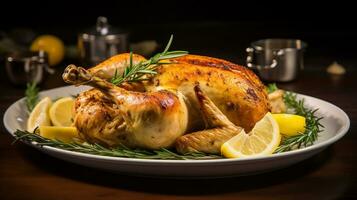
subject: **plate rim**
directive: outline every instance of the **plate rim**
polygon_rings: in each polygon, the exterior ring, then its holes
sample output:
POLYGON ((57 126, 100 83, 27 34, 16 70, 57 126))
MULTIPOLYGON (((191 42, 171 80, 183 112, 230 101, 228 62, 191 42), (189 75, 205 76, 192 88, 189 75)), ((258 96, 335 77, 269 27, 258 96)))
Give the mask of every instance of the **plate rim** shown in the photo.
MULTIPOLYGON (((336 109, 341 113, 343 117, 343 121, 346 122, 336 133, 334 136, 320 143, 309 146, 301 149, 297 149, 292 151, 284 152, 278 154, 274 154, 267 156, 256 156, 244 158, 232 158, 196 160, 172 160, 150 159, 131 158, 121 157, 103 156, 71 151, 44 145, 40 147, 33 142, 31 143, 24 143, 30 146, 40 150, 44 150, 62 154, 67 154, 67 156, 79 156, 83 158, 90 159, 94 160, 97 159, 108 161, 125 163, 129 162, 133 164, 190 164, 225 164, 233 162, 238 163, 245 162, 243 163, 260 162, 265 160, 276 159, 283 159, 290 156, 295 155, 300 155, 306 153, 315 151, 326 147, 336 142, 346 135, 349 129, 350 125, 350 120, 346 112, 337 106, 327 101, 318 98, 303 94, 293 92, 299 96, 297 97, 305 98, 309 98, 316 101, 321 101, 327 104, 327 105, 336 109)), ((5 111, 3 119, 3 123, 7 131, 10 135, 14 137, 14 131, 6 121, 7 118, 9 118, 10 108, 14 106, 25 99, 25 97, 23 97, 11 104, 5 111)), ((59 90, 67 88, 75 88, 75 86, 64 86, 41 91, 40 94, 45 92, 49 92, 55 90, 59 90)))

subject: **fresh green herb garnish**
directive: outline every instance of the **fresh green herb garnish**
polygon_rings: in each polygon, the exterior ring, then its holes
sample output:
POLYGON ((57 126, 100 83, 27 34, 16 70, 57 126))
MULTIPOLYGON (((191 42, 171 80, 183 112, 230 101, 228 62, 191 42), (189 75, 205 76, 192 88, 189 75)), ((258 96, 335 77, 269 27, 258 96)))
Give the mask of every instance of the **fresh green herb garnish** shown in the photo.
POLYGON ((134 65, 133 62, 133 54, 134 53, 130 52, 129 64, 121 75, 116 72, 111 81, 113 84, 118 85, 122 84, 124 82, 133 82, 146 80, 148 78, 144 75, 157 74, 156 69, 159 65, 164 64, 170 64, 166 62, 162 62, 162 60, 180 57, 188 54, 188 52, 186 51, 168 51, 172 43, 173 37, 173 35, 171 35, 170 39, 163 52, 159 53, 158 53, 149 59, 145 61, 139 62, 140 63, 134 65))
POLYGON ((170 150, 163 148, 159 150, 154 150, 132 149, 128 148, 124 146, 113 148, 109 148, 102 146, 98 144, 92 144, 76 142, 68 143, 62 142, 57 140, 53 140, 45 138, 37 134, 18 130, 14 133, 16 138, 15 142, 20 140, 28 143, 35 142, 35 145, 41 146, 48 146, 62 149, 72 151, 91 154, 96 155, 118 157, 138 158, 143 159, 152 159, 175 160, 193 160, 214 159, 223 158, 219 156, 201 153, 193 153, 182 155, 170 150))
POLYGON ((32 83, 27 83, 27 87, 25 92, 26 100, 26 104, 29 112, 31 112, 34 108, 38 101, 39 97, 38 92, 39 92, 39 88, 38 88, 36 83, 34 82, 32 83))
POLYGON ((320 121, 322 117, 318 118, 315 114, 318 109, 313 110, 306 107, 304 103, 304 99, 298 101, 296 94, 292 92, 285 92, 284 97, 284 101, 288 108, 292 110, 293 113, 305 117, 306 123, 305 132, 294 136, 288 137, 284 137, 280 145, 276 150, 275 153, 283 152, 292 150, 297 148, 306 147, 311 145, 317 140, 319 132, 322 132, 321 128, 324 128, 320 121))
POLYGON ((277 90, 278 90, 278 88, 276 84, 274 83, 270 84, 268 84, 266 88, 268 93, 271 93, 277 90))

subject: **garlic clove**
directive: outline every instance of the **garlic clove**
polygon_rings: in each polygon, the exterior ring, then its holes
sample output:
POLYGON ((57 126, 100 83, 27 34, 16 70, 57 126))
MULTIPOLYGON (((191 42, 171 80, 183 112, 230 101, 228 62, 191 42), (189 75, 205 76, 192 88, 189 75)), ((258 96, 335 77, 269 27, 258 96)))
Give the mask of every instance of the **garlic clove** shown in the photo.
POLYGON ((342 75, 346 73, 346 71, 345 67, 344 67, 336 62, 333 63, 327 67, 327 71, 329 74, 338 75, 342 75))

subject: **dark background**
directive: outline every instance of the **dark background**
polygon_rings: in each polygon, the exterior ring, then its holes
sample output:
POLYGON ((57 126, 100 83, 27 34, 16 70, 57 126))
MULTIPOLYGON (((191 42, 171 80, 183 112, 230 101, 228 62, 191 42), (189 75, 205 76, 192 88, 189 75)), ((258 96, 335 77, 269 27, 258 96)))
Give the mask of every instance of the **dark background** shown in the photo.
POLYGON ((336 60, 352 70, 356 63, 354 58, 357 52, 356 7, 351 3, 340 1, 327 2, 301 1, 196 1, 149 1, 67 1, 22 1, 14 0, 2 2, 0 16, 0 30, 7 32, 20 28, 29 28, 37 33, 55 34, 64 40, 66 44, 76 44, 76 35, 85 29, 94 25, 97 17, 101 15, 108 17, 110 23, 114 26, 120 27, 130 31, 132 42, 150 39, 156 40, 161 44, 165 43, 172 32, 175 36, 173 48, 187 50, 193 53, 207 55, 224 58, 244 65, 245 49, 252 41, 264 38, 300 38, 309 44, 306 54, 306 67, 323 67, 336 60))

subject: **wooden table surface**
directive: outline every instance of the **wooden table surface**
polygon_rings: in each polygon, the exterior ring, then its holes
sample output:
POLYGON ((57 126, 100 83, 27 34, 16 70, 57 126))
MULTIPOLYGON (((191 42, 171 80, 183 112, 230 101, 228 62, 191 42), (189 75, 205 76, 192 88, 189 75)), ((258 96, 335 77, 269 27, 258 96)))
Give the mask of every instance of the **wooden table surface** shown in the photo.
MULTIPOLYGON (((58 199, 62 200, 69 199, 200 199, 338 199, 342 198, 357 199, 357 94, 357 72, 352 70, 342 77, 331 77, 322 70, 312 69, 304 71, 297 81, 289 83, 279 84, 280 87, 326 100, 335 104, 347 112, 351 121, 351 126, 347 135, 339 141, 319 154, 307 160, 293 166, 277 171, 260 175, 223 179, 201 180, 176 180, 132 177, 105 172, 69 163, 53 158, 20 143, 11 146, 13 139, 7 132, 1 122, 0 145, 0 199, 34 199, 39 200, 58 199)), ((8 106, 18 99, 23 96, 24 89, 13 87, 1 74, 0 107, 1 119, 8 106)), ((63 85, 58 74, 48 78, 42 86, 42 89, 57 87, 63 85)))

